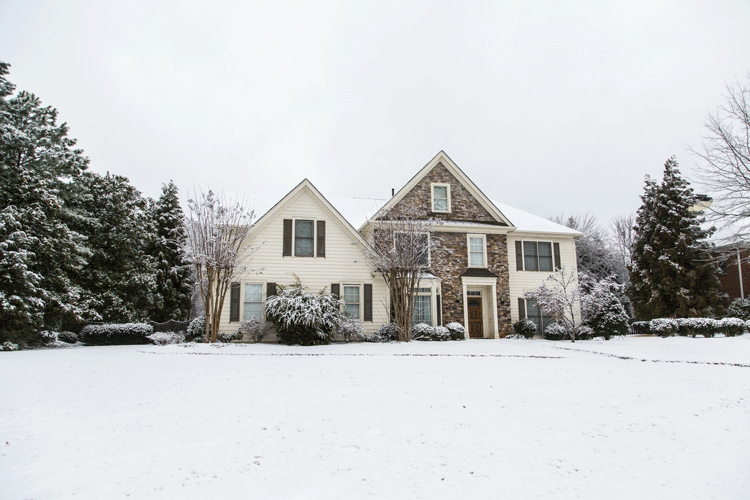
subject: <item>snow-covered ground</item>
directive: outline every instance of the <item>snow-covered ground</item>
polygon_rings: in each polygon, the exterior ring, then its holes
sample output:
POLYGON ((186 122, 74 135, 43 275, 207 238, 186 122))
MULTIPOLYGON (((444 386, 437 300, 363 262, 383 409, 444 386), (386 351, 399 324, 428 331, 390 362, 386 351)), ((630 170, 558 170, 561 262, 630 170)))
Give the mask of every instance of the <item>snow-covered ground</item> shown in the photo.
POLYGON ((392 498, 415 499, 469 498, 750 499, 750 334, 734 338, 630 338, 572 343, 520 340, 475 341, 436 343, 335 345, 309 348, 272 345, 197 345, 91 347, 0 353, 0 499, 196 498, 392 498))

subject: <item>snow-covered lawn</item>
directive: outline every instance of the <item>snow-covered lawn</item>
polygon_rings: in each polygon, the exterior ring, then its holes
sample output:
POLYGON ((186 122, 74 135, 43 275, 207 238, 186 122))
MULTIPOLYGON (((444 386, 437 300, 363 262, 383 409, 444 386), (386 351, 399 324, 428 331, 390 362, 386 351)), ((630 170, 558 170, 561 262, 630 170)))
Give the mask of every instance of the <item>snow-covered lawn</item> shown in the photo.
POLYGON ((571 343, 519 340, 434 343, 337 345, 308 348, 271 345, 198 345, 93 347, 0 353, 0 499, 107 498, 205 499, 214 498, 392 498, 415 499, 470 498, 643 498, 750 499, 750 334, 734 338, 631 338, 571 343))

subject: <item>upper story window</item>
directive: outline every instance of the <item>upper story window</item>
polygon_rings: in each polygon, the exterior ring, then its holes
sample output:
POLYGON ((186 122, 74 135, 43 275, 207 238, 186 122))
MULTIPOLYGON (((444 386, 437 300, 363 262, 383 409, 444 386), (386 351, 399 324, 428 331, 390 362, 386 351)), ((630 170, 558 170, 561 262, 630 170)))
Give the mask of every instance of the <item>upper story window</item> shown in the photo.
POLYGON ((434 183, 431 185, 432 189, 432 212, 451 212, 450 184, 444 184, 434 183))
POLYGON ((486 240, 484 235, 467 235, 468 245, 469 267, 479 267, 483 268, 487 266, 486 251, 486 240))
POLYGON ((283 219, 283 256, 314 257, 325 257, 325 221, 321 220, 287 219, 283 219))
POLYGON ((517 270, 553 272, 555 268, 560 268, 560 248, 558 243, 535 241, 516 241, 516 250, 517 270))

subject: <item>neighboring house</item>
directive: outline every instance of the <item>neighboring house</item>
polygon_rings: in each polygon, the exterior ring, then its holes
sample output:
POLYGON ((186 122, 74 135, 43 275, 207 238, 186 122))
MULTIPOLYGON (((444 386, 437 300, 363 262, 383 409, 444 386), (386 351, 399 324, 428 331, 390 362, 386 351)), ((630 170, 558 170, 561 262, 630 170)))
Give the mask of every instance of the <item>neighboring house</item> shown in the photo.
POLYGON ((715 249, 719 259, 721 272, 719 278, 721 285, 721 291, 729 296, 730 301, 740 298, 746 299, 750 297, 750 244, 746 243, 734 243, 736 244, 722 246, 715 249))
POLYGON ((256 271, 247 273, 234 285, 223 310, 221 332, 233 332, 242 320, 261 313, 267 296, 275 293, 279 284, 291 285, 297 277, 310 292, 324 291, 337 293, 346 303, 346 311, 362 319, 365 330, 373 331, 390 321, 389 293, 383 281, 360 250, 373 222, 386 214, 414 213, 419 218, 438 218, 443 222, 433 231, 453 253, 430 261, 430 273, 420 281, 415 301, 415 321, 437 326, 455 322, 464 324, 470 338, 499 338, 511 333, 513 322, 527 317, 535 321, 541 330, 550 319, 542 316, 534 304, 524 300, 524 293, 537 289, 557 267, 576 272, 575 239, 583 235, 579 232, 489 199, 442 150, 389 200, 375 212, 372 200, 335 199, 335 207, 306 179, 259 218, 251 229, 251 247, 257 247, 250 264, 256 271), (347 219, 336 209, 346 208, 347 219))

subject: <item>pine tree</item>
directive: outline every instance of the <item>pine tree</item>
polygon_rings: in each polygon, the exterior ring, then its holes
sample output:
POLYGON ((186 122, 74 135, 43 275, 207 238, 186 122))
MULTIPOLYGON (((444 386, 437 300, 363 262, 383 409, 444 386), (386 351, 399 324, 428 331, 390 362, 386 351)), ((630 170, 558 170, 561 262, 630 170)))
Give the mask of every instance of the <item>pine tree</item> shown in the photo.
POLYGON ((68 128, 66 124, 57 125, 57 111, 49 106, 43 107, 39 98, 25 91, 12 96, 15 86, 6 79, 9 65, 0 61, 0 209, 4 226, 0 233, 0 259, 9 273, 0 285, 0 289, 6 298, 13 296, 13 301, 28 306, 19 308, 11 305, 9 299, 0 305, 0 322, 5 326, 6 320, 20 326, 25 320, 28 327, 40 327, 38 308, 43 307, 45 324, 53 328, 65 320, 80 320, 88 314, 87 306, 74 279, 89 253, 82 236, 69 229, 68 222, 74 215, 69 185, 87 168, 88 160, 75 146, 75 140, 67 137, 68 128), (21 284, 22 275, 31 281, 21 284))
POLYGON ((718 312, 723 306, 723 297, 720 293, 715 267, 710 261, 708 253, 711 247, 707 239, 713 233, 713 229, 705 230, 700 227, 704 220, 700 212, 690 210, 695 205, 695 196, 687 181, 681 177, 676 160, 673 156, 665 164, 662 184, 646 177, 644 193, 641 197, 643 203, 637 212, 630 278, 629 295, 638 318, 645 320, 662 317, 694 317, 718 312))
POLYGON ((156 228, 156 237, 150 253, 155 260, 156 270, 156 302, 150 316, 153 321, 162 322, 170 320, 187 320, 190 312, 193 284, 190 265, 185 261, 183 253, 186 237, 183 212, 179 202, 177 188, 172 181, 162 187, 162 196, 150 206, 150 213, 156 228))

